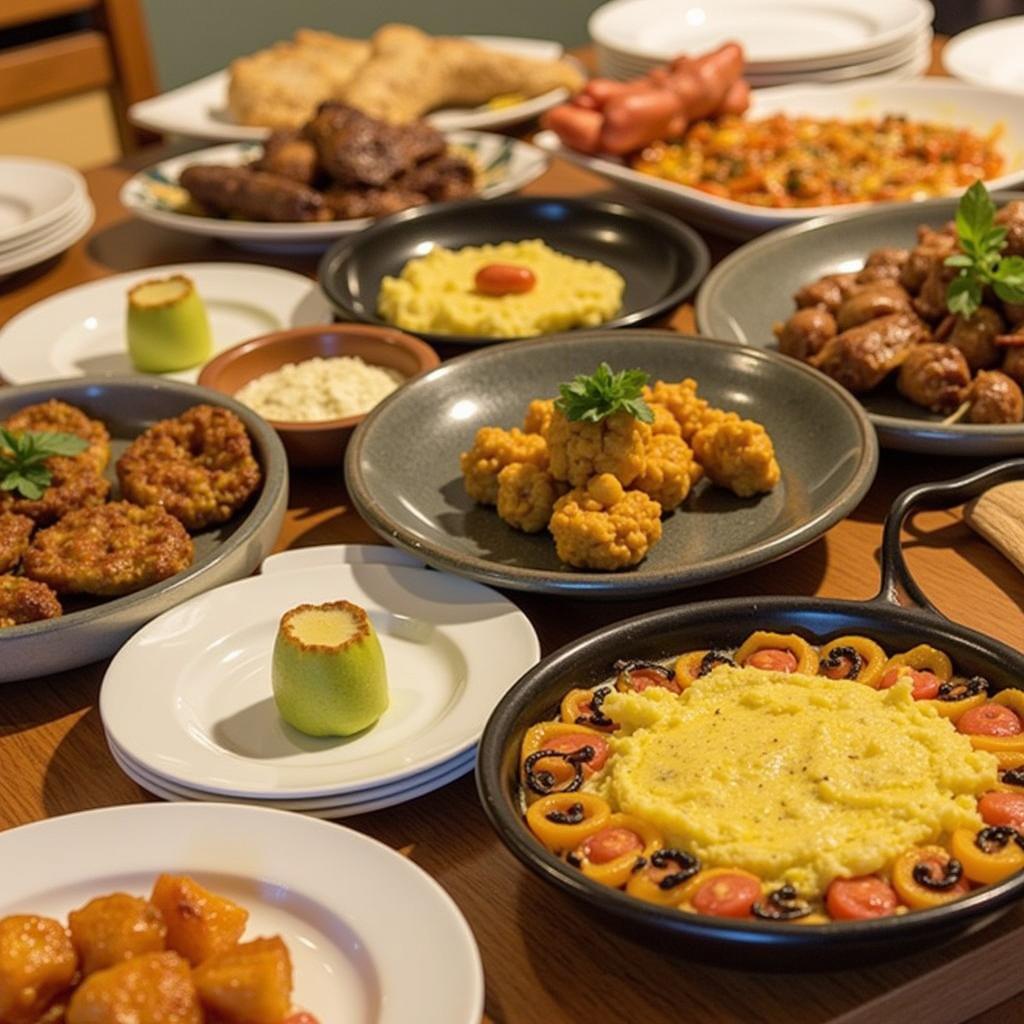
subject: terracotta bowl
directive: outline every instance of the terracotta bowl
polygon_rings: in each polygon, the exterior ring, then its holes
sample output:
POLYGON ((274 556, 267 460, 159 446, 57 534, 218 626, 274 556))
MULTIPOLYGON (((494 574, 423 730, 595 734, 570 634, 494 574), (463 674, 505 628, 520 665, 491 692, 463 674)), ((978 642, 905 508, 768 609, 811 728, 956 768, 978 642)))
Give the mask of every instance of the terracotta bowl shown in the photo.
MULTIPOLYGON (((356 324, 334 324, 304 327, 276 332, 246 341, 222 352, 202 369, 199 384, 233 397, 247 383, 288 363, 295 363, 318 357, 356 356, 373 365, 393 369, 410 378, 438 366, 440 361, 435 351, 422 341, 395 329, 356 324)), ((268 421, 280 436, 291 465, 303 468, 339 466, 351 432, 366 416, 361 414, 343 418, 319 421, 268 421)))

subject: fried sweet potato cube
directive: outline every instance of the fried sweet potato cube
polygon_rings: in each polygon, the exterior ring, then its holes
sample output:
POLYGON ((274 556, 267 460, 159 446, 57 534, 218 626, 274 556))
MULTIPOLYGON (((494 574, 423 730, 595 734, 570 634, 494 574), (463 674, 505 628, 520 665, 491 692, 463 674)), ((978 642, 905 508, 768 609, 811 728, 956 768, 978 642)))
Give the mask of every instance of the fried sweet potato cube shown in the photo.
POLYGON ((164 951, 167 929, 160 911, 152 904, 141 898, 121 893, 95 898, 81 908, 69 914, 69 927, 71 938, 80 959, 83 974, 88 975, 140 954, 164 951))
POLYGON ((189 960, 194 967, 210 957, 233 947, 243 935, 249 912, 231 901, 210 892, 188 877, 163 874, 156 880, 150 901, 160 910, 167 928, 167 947, 189 960))
POLYGON ((77 969, 77 956, 64 927, 57 920, 31 915, 16 915, 0 919, 0 1020, 6 1024, 33 1024, 44 1012, 52 1001, 72 983, 77 969))
POLYGON ((203 1024, 204 1017, 187 962, 172 951, 142 954, 90 975, 76 990, 70 1001, 66 1016, 66 1024, 203 1024))
POLYGON ((244 943, 208 959, 194 971, 193 976, 202 1004, 227 1024, 282 1024, 291 1009, 292 967, 288 949, 279 935, 244 943))

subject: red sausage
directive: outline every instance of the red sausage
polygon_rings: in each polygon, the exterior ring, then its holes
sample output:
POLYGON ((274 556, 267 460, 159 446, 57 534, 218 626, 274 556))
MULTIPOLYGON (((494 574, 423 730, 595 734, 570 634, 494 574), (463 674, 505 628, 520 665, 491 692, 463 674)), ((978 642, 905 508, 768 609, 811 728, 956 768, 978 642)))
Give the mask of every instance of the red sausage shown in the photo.
POLYGON ((550 110, 542 119, 542 126, 555 132, 566 146, 584 153, 598 153, 600 146, 600 138, 604 117, 599 111, 586 109, 568 104, 564 104, 550 110))
POLYGON ((750 84, 743 79, 739 79, 731 85, 722 102, 717 112, 718 114, 741 115, 747 110, 750 104, 751 93, 750 84))
POLYGON ((475 276, 475 286, 477 291, 483 294, 500 297, 505 295, 526 293, 533 289, 536 283, 536 278, 530 267, 514 264, 493 263, 480 268, 475 276))
POLYGON ((605 109, 605 123, 600 136, 600 146, 607 152, 617 155, 628 153, 641 148, 652 141, 665 136, 672 121, 679 113, 678 98, 671 92, 651 88, 647 91, 624 96, 610 102, 605 109))
POLYGON ((717 111, 730 88, 742 76, 743 64, 743 54, 741 46, 734 43, 727 43, 718 49, 697 59, 695 71, 702 87, 700 98, 686 111, 692 120, 709 116, 717 111))

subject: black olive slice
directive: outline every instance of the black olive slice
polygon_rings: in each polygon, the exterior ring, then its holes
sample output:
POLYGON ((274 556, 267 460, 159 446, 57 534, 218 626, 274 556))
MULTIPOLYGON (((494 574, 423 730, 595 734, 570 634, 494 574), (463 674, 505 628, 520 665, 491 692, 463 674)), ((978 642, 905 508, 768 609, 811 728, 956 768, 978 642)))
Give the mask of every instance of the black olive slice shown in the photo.
POLYGON ((987 680, 979 676, 975 676, 966 681, 951 680, 940 683, 936 699, 945 702, 954 702, 967 699, 974 696, 987 693, 990 685, 987 680))
POLYGON ((552 823, 564 825, 577 825, 582 823, 585 818, 585 813, 583 805, 577 802, 572 804, 564 811, 555 810, 546 814, 545 818, 552 823))
POLYGON ((736 664, 733 658, 725 652, 720 650, 709 650, 702 658, 698 667, 697 673, 697 677, 702 677, 706 675, 718 665, 725 665, 736 668, 736 664))
POLYGON ((698 858, 687 852, 672 848, 656 850, 651 856, 650 861, 652 866, 659 869, 671 866, 678 868, 658 881, 658 887, 666 892, 687 881, 700 871, 700 862, 698 858))
POLYGON ((576 716, 574 724, 587 725, 595 727, 608 727, 615 724, 602 710, 605 699, 612 691, 612 687, 606 686, 594 690, 590 702, 591 710, 589 714, 576 716))
POLYGON ((1024 787, 1024 765, 1011 769, 1001 772, 1000 779, 1004 784, 1014 786, 1024 787))
POLYGON ((863 656, 851 646, 835 646, 828 650, 825 658, 821 659, 819 665, 821 673, 826 675, 826 670, 841 668, 844 659, 849 662, 849 670, 846 676, 840 678, 856 680, 863 670, 865 662, 863 656))
POLYGON ((1010 842, 1015 842, 1024 850, 1024 836, 1013 827, 1005 826, 989 826, 980 830, 975 837, 975 846, 985 854, 996 854, 1006 847, 1010 842))
POLYGON ((673 680, 675 677, 675 672, 672 668, 657 662, 640 659, 629 660, 621 659, 615 662, 613 666, 614 670, 621 674, 627 674, 632 671, 639 668, 654 670, 662 675, 668 680, 673 680))
POLYGON ((592 760, 596 752, 593 746, 586 745, 570 753, 553 750, 539 750, 525 758, 523 767, 526 784, 534 792, 540 795, 575 792, 581 787, 583 780, 583 765, 592 760), (574 770, 574 777, 561 789, 555 789, 557 782, 552 772, 542 770, 535 773, 534 768, 538 761, 548 758, 557 758, 570 765, 574 770))
POLYGON ((945 891, 951 889, 959 882, 963 875, 963 870, 961 862, 954 858, 950 858, 944 866, 942 875, 936 877, 933 873, 931 864, 922 862, 915 864, 912 871, 913 880, 923 887, 935 891, 945 891))
POLYGON ((770 893, 764 903, 758 901, 753 904, 752 911, 755 916, 763 920, 780 921, 786 921, 798 919, 809 915, 812 911, 810 904, 798 896, 793 886, 787 883, 770 893))

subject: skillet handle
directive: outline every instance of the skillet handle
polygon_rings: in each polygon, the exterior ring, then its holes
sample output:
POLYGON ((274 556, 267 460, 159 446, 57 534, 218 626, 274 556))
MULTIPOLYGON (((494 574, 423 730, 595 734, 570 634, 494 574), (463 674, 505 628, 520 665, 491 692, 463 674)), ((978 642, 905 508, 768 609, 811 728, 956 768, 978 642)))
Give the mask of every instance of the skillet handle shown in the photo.
POLYGON ((914 605, 938 615, 942 615, 921 591, 909 570, 903 552, 901 540, 901 529, 908 516, 920 509, 940 509, 957 507, 994 486, 1012 480, 1024 478, 1024 459, 1017 459, 997 464, 950 481, 921 485, 908 489, 897 498, 885 520, 881 554, 882 585, 876 601, 900 607, 914 605))

